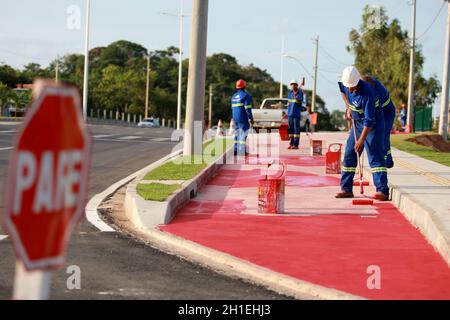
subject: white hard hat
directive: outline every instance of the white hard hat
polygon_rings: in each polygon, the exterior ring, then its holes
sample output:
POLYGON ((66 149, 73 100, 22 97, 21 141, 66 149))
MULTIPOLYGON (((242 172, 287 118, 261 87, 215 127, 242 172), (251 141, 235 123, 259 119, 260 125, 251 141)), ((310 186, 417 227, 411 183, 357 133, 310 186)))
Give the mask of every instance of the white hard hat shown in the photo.
POLYGON ((290 85, 297 84, 298 86, 299 82, 296 80, 291 80, 290 83, 290 85))
POLYGON ((361 79, 360 73, 359 72, 357 68, 353 66, 350 66, 344 69, 342 76, 342 81, 345 87, 350 88, 356 87, 361 79))

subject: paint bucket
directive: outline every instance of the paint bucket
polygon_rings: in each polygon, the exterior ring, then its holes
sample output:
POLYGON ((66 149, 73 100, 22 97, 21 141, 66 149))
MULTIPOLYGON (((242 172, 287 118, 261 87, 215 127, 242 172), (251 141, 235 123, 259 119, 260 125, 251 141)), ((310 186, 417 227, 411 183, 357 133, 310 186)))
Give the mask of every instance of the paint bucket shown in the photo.
POLYGON ((342 144, 336 143, 334 144, 330 144, 328 150, 326 154, 326 174, 341 174, 341 164, 342 148, 342 144))
POLYGON ((321 140, 311 140, 311 156, 322 156, 322 146, 323 144, 321 140))
POLYGON ((288 128, 288 124, 282 123, 279 129, 279 133, 280 135, 281 141, 288 141, 290 140, 289 135, 288 128))
MULTIPOLYGON (((282 171, 280 175, 276 176, 268 176, 267 172, 264 178, 259 180, 258 189, 258 214, 283 214, 285 207, 285 183, 286 167, 284 163, 280 162, 280 164, 282 167, 282 171)), ((270 168, 270 165, 267 167, 270 168)))

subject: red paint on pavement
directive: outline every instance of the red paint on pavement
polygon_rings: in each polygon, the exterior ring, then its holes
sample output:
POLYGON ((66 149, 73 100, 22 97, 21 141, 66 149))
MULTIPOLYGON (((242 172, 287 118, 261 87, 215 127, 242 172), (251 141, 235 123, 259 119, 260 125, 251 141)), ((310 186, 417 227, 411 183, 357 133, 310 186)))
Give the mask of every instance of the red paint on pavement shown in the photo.
MULTIPOLYGON (((222 201, 192 201, 180 211, 170 225, 162 226, 161 230, 289 276, 371 299, 450 299, 450 269, 447 264, 416 228, 412 226, 391 203, 378 203, 373 206, 351 206, 351 200, 334 200, 334 186, 339 192, 339 179, 335 177, 320 176, 307 172, 289 171, 287 178, 287 187, 298 189, 298 198, 288 197, 289 207, 298 207, 316 214, 309 216, 262 216, 241 214, 248 210, 242 200, 230 200, 225 193, 222 201), (371 275, 366 272, 371 265, 381 267, 381 290, 369 290, 366 282, 371 275), (334 214, 330 214, 330 208, 334 208, 334 214), (315 187, 332 187, 319 189, 315 187)), ((205 188, 204 197, 218 186, 234 188, 255 188, 255 204, 257 201, 256 183, 261 176, 261 170, 244 171, 232 170, 223 170, 205 188)), ((324 157, 288 156, 281 159, 287 164, 296 165, 306 171, 308 166, 324 166, 324 157)), ((236 190, 231 195, 240 195, 236 190)))
MULTIPOLYGON (((265 170, 256 169, 251 171, 233 170, 222 170, 219 175, 210 181, 208 185, 223 186, 228 186, 232 188, 249 188, 258 186, 258 180, 264 177, 265 170)), ((335 177, 325 176, 319 176, 315 174, 293 171, 288 171, 286 178, 286 185, 289 186, 303 188, 319 187, 338 186, 340 185, 340 179, 335 177)))
POLYGON ((231 206, 221 206, 219 215, 213 214, 209 217, 187 215, 183 208, 170 225, 161 227, 165 231, 214 249, 221 251, 270 269, 306 281, 373 299, 450 299, 450 273, 447 265, 439 254, 428 244, 419 231, 412 227, 391 204, 377 204, 379 215, 375 218, 362 218, 358 216, 337 215, 302 217, 265 217, 240 215, 231 206), (373 265, 380 266, 382 290, 369 290, 366 284, 369 276, 366 272, 368 267, 373 265))
MULTIPOLYGON (((298 156, 280 156, 276 158, 283 162, 287 165, 294 165, 302 167, 323 167, 325 164, 325 156, 316 156, 314 157, 310 156, 300 155, 298 156)), ((268 157, 258 157, 252 156, 247 158, 249 164, 267 164, 269 161, 275 159, 268 157)))

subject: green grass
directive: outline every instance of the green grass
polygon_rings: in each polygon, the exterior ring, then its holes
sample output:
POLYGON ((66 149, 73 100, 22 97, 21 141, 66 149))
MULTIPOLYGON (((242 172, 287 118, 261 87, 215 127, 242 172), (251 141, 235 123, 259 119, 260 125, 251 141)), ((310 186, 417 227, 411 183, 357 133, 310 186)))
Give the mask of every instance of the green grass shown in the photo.
POLYGON ((438 152, 429 147, 422 146, 411 142, 405 141, 419 135, 415 134, 412 134, 410 135, 395 135, 391 136, 391 142, 392 146, 402 151, 407 152, 426 159, 448 166, 450 166, 450 153, 438 152))
POLYGON ((155 201, 162 202, 166 200, 172 194, 176 191, 181 188, 181 185, 175 184, 177 185, 169 185, 153 183, 151 184, 138 184, 137 189, 138 194, 144 199, 148 201, 155 201))
POLYGON ((190 157, 181 156, 170 162, 168 162, 152 171, 147 174, 144 178, 144 180, 151 180, 170 181, 181 180, 185 181, 193 179, 196 176, 218 157, 225 152, 227 148, 233 144, 233 140, 229 139, 217 139, 204 144, 203 149, 203 155, 197 155, 190 157))

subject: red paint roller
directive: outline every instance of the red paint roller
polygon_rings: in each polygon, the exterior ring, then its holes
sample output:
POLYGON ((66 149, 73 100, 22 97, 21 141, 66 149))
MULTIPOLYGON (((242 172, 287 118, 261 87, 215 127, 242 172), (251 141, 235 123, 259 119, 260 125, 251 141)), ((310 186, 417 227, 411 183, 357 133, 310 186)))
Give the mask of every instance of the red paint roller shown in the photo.
POLYGON ((357 199, 353 200, 353 205, 365 205, 370 206, 374 204, 374 201, 369 199, 357 199))
MULTIPOLYGON (((363 186, 370 186, 370 185, 369 181, 364 181, 362 182, 363 186)), ((353 185, 356 186, 360 186, 360 182, 359 180, 355 180, 353 185)))

